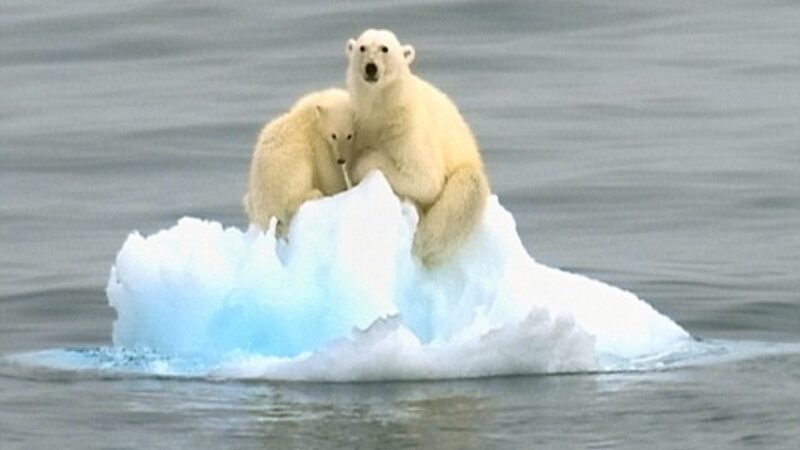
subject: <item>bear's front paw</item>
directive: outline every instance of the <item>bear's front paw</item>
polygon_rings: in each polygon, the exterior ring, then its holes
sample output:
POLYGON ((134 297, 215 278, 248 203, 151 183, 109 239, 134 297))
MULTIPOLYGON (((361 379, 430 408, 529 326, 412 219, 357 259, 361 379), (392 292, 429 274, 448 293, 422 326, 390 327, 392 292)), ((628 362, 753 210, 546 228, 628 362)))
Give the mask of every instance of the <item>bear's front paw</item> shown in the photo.
POLYGON ((431 267, 439 265, 447 259, 447 255, 444 248, 423 229, 417 229, 414 238, 412 248, 412 255, 420 259, 423 264, 427 267, 431 267))

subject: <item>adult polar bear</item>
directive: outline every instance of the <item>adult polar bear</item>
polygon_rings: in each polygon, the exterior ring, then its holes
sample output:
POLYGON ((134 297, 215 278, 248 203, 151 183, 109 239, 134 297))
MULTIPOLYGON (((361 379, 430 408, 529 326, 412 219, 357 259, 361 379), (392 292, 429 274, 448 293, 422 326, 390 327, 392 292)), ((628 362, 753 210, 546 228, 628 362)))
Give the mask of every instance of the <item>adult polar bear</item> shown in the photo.
POLYGON ((411 73, 409 66, 415 55, 413 46, 401 45, 392 31, 368 29, 356 40, 350 39, 347 44, 348 57, 347 86, 355 112, 355 126, 354 159, 349 168, 353 182, 357 183, 373 170, 379 170, 385 175, 396 194, 415 203, 422 214, 414 239, 413 251, 427 265, 436 265, 446 260, 470 234, 480 219, 489 193, 489 185, 474 136, 453 102, 437 88, 411 73))

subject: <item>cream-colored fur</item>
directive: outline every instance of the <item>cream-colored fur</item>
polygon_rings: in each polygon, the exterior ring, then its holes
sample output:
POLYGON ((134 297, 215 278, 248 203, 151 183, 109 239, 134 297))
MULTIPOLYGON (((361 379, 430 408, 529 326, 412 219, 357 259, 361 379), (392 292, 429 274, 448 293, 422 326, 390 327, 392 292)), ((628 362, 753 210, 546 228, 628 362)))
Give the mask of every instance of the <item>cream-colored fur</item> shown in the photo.
POLYGON ((282 237, 286 234, 291 218, 299 207, 306 201, 340 192, 346 189, 345 178, 340 164, 344 162, 342 158, 349 153, 353 140, 353 112, 348 93, 341 89, 329 89, 309 94, 300 99, 290 110, 267 124, 260 133, 253 155, 248 182, 248 189, 243 201, 245 212, 251 222, 266 230, 272 217, 277 218, 277 234, 282 237))
POLYGON ((414 238, 414 252, 427 266, 444 262, 470 234, 480 219, 489 193, 489 186, 474 136, 453 102, 443 93, 431 84, 411 73, 409 66, 415 55, 413 47, 401 44, 390 30, 366 30, 357 40, 350 39, 347 44, 348 63, 347 85, 355 111, 356 140, 354 146, 354 160, 350 167, 350 176, 356 184, 370 171, 379 170, 385 175, 396 194, 402 198, 412 200, 423 214, 414 238))

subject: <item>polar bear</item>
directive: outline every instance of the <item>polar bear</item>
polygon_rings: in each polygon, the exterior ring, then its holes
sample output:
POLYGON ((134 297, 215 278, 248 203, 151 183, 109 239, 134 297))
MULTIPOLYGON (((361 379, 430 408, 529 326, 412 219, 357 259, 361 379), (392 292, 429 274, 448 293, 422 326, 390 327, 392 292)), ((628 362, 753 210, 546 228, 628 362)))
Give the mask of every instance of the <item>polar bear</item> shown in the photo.
POLYGON ((350 176, 355 184, 373 170, 381 170, 398 196, 413 201, 422 214, 414 239, 413 251, 428 267, 442 263, 465 241, 481 218, 489 192, 489 185, 474 136, 453 102, 442 91, 410 72, 409 66, 415 55, 414 47, 400 44, 396 36, 389 30, 367 29, 356 39, 350 39, 345 46, 349 61, 346 82, 355 113, 354 161, 350 165, 350 176))
POLYGON ((242 201, 250 222, 266 229, 274 216, 277 220, 276 235, 285 236, 291 219, 298 208, 306 201, 344 191, 346 187, 343 165, 353 143, 353 111, 348 92, 342 89, 333 88, 306 94, 287 112, 267 124, 262 130, 255 147, 250 168, 247 192, 242 201))

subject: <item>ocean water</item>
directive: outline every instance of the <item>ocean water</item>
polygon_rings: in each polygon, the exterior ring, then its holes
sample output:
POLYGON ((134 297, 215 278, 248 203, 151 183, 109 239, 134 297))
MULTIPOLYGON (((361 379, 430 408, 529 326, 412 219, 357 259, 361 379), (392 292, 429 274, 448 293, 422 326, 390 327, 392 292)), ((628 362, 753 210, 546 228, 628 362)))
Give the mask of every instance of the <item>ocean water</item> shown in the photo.
POLYGON ((186 379, 56 370, 0 363, 0 447, 5 448, 531 448, 794 448, 800 437, 800 353, 792 350, 800 339, 800 48, 800 6, 793 2, 631 1, 439 2, 341 2, 322 5, 300 2, 70 2, 5 0, 0 6, 0 285, 0 356, 53 349, 110 346, 115 314, 104 291, 115 256, 131 230, 151 235, 187 215, 213 219, 228 226, 247 227, 240 205, 251 149, 260 126, 307 90, 344 83, 344 42, 371 26, 390 28, 418 50, 414 70, 446 91, 461 108, 479 140, 495 194, 515 218, 522 241, 538 262, 595 278, 635 293, 700 340, 725 340, 751 356, 661 370, 440 381, 332 384, 186 379))

